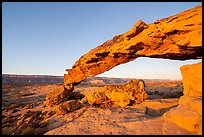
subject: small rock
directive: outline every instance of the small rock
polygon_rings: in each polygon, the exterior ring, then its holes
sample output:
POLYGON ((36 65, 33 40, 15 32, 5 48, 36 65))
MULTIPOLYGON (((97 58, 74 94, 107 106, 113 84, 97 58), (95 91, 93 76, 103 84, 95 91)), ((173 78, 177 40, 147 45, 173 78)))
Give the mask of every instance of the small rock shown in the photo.
POLYGON ((9 127, 10 123, 4 123, 3 125, 2 123, 2 128, 7 127, 9 127))
POLYGON ((32 109, 34 107, 33 104, 28 104, 23 108, 26 109, 32 109))
POLYGON ((50 111, 46 114, 50 117, 55 114, 55 111, 50 111))
POLYGON ((64 115, 68 113, 67 109, 62 105, 64 104, 60 104, 55 107, 55 111, 57 115, 64 115))
POLYGON ((32 116, 30 117, 29 117, 23 120, 27 123, 29 123, 34 120, 34 117, 32 116))
POLYGON ((17 104, 11 104, 9 108, 9 109, 13 109, 17 107, 19 107, 19 105, 17 104))
POLYGON ((84 104, 88 102, 86 95, 85 97, 83 97, 80 101, 80 103, 84 104))
POLYGON ((57 115, 62 115, 67 114, 67 113, 75 110, 81 107, 81 103, 78 101, 74 100, 70 100, 65 102, 64 102, 55 107, 55 111, 57 115))
POLYGON ((13 120, 12 117, 9 116, 7 117, 6 118, 2 120, 2 124, 7 123, 9 123, 13 120))
POLYGON ((161 111, 164 109, 155 109, 147 107, 146 108, 146 112, 145 113, 151 116, 158 117, 156 116, 160 116, 165 112, 161 111))
POLYGON ((14 109, 10 112, 13 113, 14 113, 18 111, 17 109, 14 109))

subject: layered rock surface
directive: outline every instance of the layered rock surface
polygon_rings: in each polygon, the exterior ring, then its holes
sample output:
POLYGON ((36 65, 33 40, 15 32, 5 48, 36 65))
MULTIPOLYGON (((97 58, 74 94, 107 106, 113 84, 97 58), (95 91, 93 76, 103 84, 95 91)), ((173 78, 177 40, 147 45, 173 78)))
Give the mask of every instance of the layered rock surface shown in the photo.
POLYGON ((163 118, 172 122, 190 131, 195 132, 198 134, 202 134, 202 62, 199 63, 190 65, 185 65, 180 68, 182 74, 182 78, 184 87, 184 95, 180 98, 178 107, 172 109, 168 112, 163 115, 163 118))
POLYGON ((68 73, 64 75, 64 85, 66 89, 69 89, 69 86, 73 84, 73 86, 78 84, 83 80, 90 76, 94 76, 109 70, 114 67, 121 64, 131 61, 139 57, 164 58, 168 59, 181 60, 191 59, 202 58, 202 4, 196 7, 185 11, 173 16, 159 20, 149 24, 147 24, 140 20, 136 23, 132 29, 128 31, 123 34, 115 36, 112 40, 108 40, 102 44, 88 52, 88 53, 84 55, 73 65, 72 69, 67 69, 68 73))
POLYGON ((59 115, 63 115, 75 110, 81 107, 81 103, 78 100, 83 98, 84 96, 84 95, 77 92, 71 92, 73 87, 69 89, 72 89, 70 90, 65 90, 63 86, 58 86, 54 88, 46 95, 46 101, 45 103, 48 108, 54 107, 55 108, 55 112, 59 115))
POLYGON ((81 107, 81 103, 79 101, 75 100, 70 100, 65 102, 64 102, 56 106, 55 110, 58 115, 63 115, 75 110, 81 107))
POLYGON ((124 107, 128 105, 138 104, 144 101, 147 97, 148 96, 145 90, 145 84, 143 80, 132 80, 126 84, 122 85, 111 85, 105 86, 101 89, 98 90, 94 92, 88 93, 85 97, 85 98, 88 102, 91 105, 95 105, 97 104, 103 106, 103 107, 116 106, 124 107))

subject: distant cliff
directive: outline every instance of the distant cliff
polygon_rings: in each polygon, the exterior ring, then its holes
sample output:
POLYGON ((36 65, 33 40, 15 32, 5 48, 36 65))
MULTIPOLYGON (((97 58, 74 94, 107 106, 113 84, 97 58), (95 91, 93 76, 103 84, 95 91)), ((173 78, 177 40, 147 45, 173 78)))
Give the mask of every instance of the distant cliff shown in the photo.
POLYGON ((62 84, 63 82, 63 76, 57 76, 41 75, 23 75, 7 74, 2 74, 2 84, 23 84, 27 85, 40 84, 62 84))
MULTIPOLYGON (((43 75, 24 75, 6 74, 2 74, 2 84, 23 84, 27 85, 42 84, 63 84, 63 76, 59 76, 43 75)), ((103 77, 88 77, 88 78, 80 83, 79 86, 88 86, 86 85, 93 86, 103 86, 109 84, 124 84, 130 81, 131 80, 133 80, 133 78, 121 78, 103 77)), ((170 81, 172 80, 164 79, 143 79, 144 81, 149 83, 150 85, 151 83, 152 82, 165 82, 170 81)))

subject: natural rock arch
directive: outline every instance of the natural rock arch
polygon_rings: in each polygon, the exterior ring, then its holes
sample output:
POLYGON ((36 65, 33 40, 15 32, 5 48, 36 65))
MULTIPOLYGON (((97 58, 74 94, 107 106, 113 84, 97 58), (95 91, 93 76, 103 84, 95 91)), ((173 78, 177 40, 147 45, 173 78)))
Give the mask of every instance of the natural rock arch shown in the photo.
POLYGON ((177 60, 197 59, 202 58, 202 4, 196 7, 185 11, 173 16, 159 20, 155 21, 154 23, 146 24, 140 20, 136 23, 132 29, 128 31, 123 34, 115 36, 112 40, 109 40, 88 52, 88 53, 84 55, 73 65, 72 69, 67 69, 68 73, 64 75, 64 86, 66 90, 73 90, 73 87, 88 77, 97 75, 109 70, 118 65, 128 62, 132 61, 139 57, 161 58, 177 60))
MULTIPOLYGON (((115 36, 112 40, 109 40, 88 52, 88 53, 84 55, 73 65, 72 69, 67 69, 68 73, 64 75, 64 92, 69 92, 74 90, 73 86, 75 86, 88 77, 97 75, 109 70, 114 67, 121 64, 131 61, 139 57, 162 58, 177 60, 198 59, 202 59, 202 4, 196 7, 185 11, 173 16, 156 21, 150 24, 146 24, 140 20, 134 26, 131 30, 120 35, 115 36)), ((198 134, 202 134, 202 66, 202 62, 192 65, 187 65, 180 68, 184 85, 184 95, 180 98, 178 107, 172 109, 168 112, 163 115, 163 118, 172 122, 190 131, 195 132, 198 134)))
MULTIPOLYGON (((69 105, 75 109, 80 108, 80 103, 76 103, 76 101, 65 101, 71 99, 77 99, 81 98, 80 95, 75 92, 70 92, 74 90, 74 86, 78 84, 89 76, 94 76, 104 72, 116 66, 133 60, 139 57, 162 58, 178 60, 197 59, 202 59, 202 4, 192 9, 187 10, 178 14, 177 15, 162 19, 148 25, 141 21, 138 21, 131 30, 121 35, 116 36, 111 40, 109 40, 84 55, 73 65, 72 69, 68 69, 68 74, 64 74, 64 87, 61 86, 55 89, 51 93, 46 96, 46 106, 49 107, 56 106, 58 111, 62 111, 66 113, 72 109, 66 109, 69 105)), ((172 122, 190 131, 195 132, 198 134, 202 134, 202 69, 202 62, 192 65, 186 65, 180 68, 182 75, 182 79, 184 86, 184 95, 180 98, 178 107, 173 108, 168 112, 164 113, 163 118, 172 122)), ((117 96, 115 96, 117 100, 117 96)))

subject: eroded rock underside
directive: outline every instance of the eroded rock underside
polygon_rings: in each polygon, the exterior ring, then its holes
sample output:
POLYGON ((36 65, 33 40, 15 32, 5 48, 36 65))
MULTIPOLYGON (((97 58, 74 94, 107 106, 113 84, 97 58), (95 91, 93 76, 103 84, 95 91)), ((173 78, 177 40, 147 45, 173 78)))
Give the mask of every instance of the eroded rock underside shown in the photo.
POLYGON ((136 23, 132 29, 128 31, 123 34, 115 36, 112 40, 108 40, 102 44, 88 52, 88 53, 84 55, 73 65, 72 69, 67 69, 68 73, 64 75, 64 85, 67 90, 71 85, 75 86, 83 80, 90 76, 94 76, 109 70, 114 67, 121 64, 132 61, 138 57, 142 57, 161 58, 179 60, 193 59, 202 58, 202 4, 192 9, 187 10, 176 15, 170 17, 155 21, 154 23, 146 24, 140 20, 136 23))

